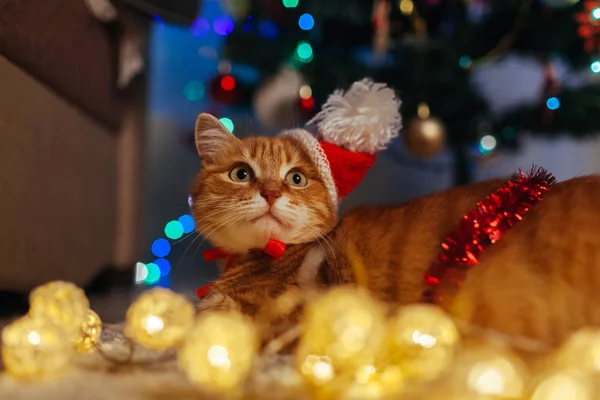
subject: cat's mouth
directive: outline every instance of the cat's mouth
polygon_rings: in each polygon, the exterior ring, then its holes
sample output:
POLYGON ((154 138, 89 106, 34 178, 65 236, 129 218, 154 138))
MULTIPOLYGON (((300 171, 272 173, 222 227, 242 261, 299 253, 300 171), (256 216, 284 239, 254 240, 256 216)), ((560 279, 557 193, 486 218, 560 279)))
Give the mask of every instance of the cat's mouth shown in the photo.
POLYGON ((281 221, 274 215, 269 211, 267 211, 267 212, 258 217, 253 219, 252 222, 263 222, 261 221, 270 222, 274 222, 278 224, 279 225, 283 225, 283 222, 281 221))

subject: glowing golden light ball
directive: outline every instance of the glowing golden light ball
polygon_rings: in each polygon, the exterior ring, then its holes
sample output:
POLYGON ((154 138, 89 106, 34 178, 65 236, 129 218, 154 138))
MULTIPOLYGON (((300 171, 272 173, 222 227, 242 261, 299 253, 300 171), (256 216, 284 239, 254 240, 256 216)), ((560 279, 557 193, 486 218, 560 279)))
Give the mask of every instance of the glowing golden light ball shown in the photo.
POLYGON ((73 352, 72 345, 64 330, 47 320, 24 317, 5 327, 2 331, 2 358, 4 366, 9 374, 15 377, 24 379, 33 378, 43 378, 58 375, 68 368, 73 352))
POLYGON ((585 328, 574 333, 563 345, 557 352, 554 358, 555 367, 558 369, 575 369, 590 372, 600 372, 600 330, 592 328, 585 328))
POLYGON ((482 346, 478 345, 465 348, 452 364, 444 381, 439 384, 440 395, 447 396, 451 395, 457 397, 471 395, 476 397, 500 399, 523 399, 526 393, 526 385, 529 379, 528 371, 524 363, 508 349, 491 345, 482 346))
POLYGON ((407 377, 427 380, 437 377, 451 362, 455 352, 455 348, 460 338, 459 333, 453 321, 440 309, 434 306, 426 305, 412 305, 401 309, 389 320, 386 341, 386 352, 382 353, 380 362, 399 366, 407 377))
POLYGON ((82 321, 83 321, 90 306, 89 302, 83 290, 71 283, 60 281, 53 281, 38 287, 31 292, 30 297, 30 306, 29 315, 34 319, 42 319, 53 323, 61 327, 73 342, 79 337, 82 321))
POLYGON ((580 372, 572 371, 567 372, 563 371, 550 374, 541 379, 534 391, 531 400, 592 400, 598 398, 593 395, 593 390, 592 383, 588 377, 580 372))
POLYGON ((233 391, 240 388, 247 378, 251 368, 253 359, 258 349, 259 341, 254 325, 244 316, 237 312, 231 311, 227 312, 207 312, 200 314, 191 331, 178 352, 178 363, 180 367, 186 374, 189 380, 200 386, 207 391, 219 393, 233 391))
POLYGON ((316 383, 327 381, 330 375, 341 374, 354 374, 357 368, 373 363, 376 355, 381 347, 385 329, 385 311, 382 305, 376 301, 364 291, 345 287, 338 287, 330 290, 325 294, 308 305, 303 321, 304 331, 297 349, 297 360, 304 375, 316 383), (317 357, 327 356, 314 363, 317 357), (309 363, 312 367, 306 367, 309 363))
POLYGON ((143 293, 127 310, 125 332, 126 336, 136 341, 147 349, 162 350, 178 346, 189 333, 193 323, 195 313, 193 305, 183 296, 163 288, 156 288, 143 293))
POLYGON ((81 325, 80 334, 74 344, 77 352, 83 354, 92 352, 96 349, 96 345, 100 342, 100 338, 102 330, 102 322, 99 316, 94 311, 89 309, 81 325))

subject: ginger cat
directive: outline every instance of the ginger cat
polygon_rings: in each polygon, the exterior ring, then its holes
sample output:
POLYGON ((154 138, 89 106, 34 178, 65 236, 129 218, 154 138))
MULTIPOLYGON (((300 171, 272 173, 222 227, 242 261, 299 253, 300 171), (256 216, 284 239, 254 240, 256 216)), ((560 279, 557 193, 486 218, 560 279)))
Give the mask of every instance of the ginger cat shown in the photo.
MULTIPOLYGON (((439 253, 443 239, 457 227, 459 220, 478 203, 508 180, 500 179, 452 189, 424 197, 396 207, 365 207, 357 209, 338 219, 334 208, 328 201, 326 188, 310 158, 292 137, 284 135, 272 138, 256 137, 241 140, 234 137, 214 117, 203 114, 197 120, 197 146, 204 165, 192 188, 193 213, 200 231, 214 244, 234 253, 246 253, 245 257, 233 268, 224 273, 200 305, 200 309, 237 307, 249 315, 254 315, 266 299, 273 298, 310 280, 320 287, 352 283, 356 280, 343 250, 348 242, 354 245, 367 269, 368 287, 377 298, 397 306, 418 302, 425 287, 423 276, 439 253), (262 249, 269 238, 275 238, 288 244, 283 256, 275 261, 254 249, 262 249), (319 269, 311 272, 309 264, 319 269)), ((460 289, 461 311, 449 310, 470 324, 504 333, 537 339, 551 346, 555 345, 575 329, 588 325, 600 325, 600 186, 600 177, 590 175, 555 184, 540 202, 496 244, 489 246, 460 289)))

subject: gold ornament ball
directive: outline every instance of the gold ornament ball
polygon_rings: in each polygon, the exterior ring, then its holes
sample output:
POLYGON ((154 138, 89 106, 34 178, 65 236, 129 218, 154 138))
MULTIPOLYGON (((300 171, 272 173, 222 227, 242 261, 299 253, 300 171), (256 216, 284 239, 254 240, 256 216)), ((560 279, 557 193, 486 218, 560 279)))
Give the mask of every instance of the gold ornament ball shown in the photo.
POLYGON ((375 300, 365 291, 358 289, 346 287, 338 287, 330 290, 325 294, 308 305, 302 324, 304 331, 297 349, 297 361, 301 370, 305 376, 315 383, 323 384, 332 379, 337 375, 353 375, 356 369, 364 365, 372 364, 381 347, 385 332, 385 311, 382 305, 375 300))
POLYGON ((144 293, 131 305, 127 312, 126 317, 125 335, 148 349, 162 350, 178 346, 188 334, 193 324, 195 313, 192 303, 183 296, 163 288, 155 288, 144 293))
POLYGON ((521 399, 525 397, 526 384, 529 377, 528 371, 522 360, 506 348, 489 345, 479 345, 468 347, 454 360, 449 370, 449 375, 445 377, 445 385, 440 385, 440 394, 444 396, 452 395, 458 397, 462 395, 471 395, 472 397, 502 399, 521 399))
POLYGON ((102 322, 99 316, 94 311, 90 309, 81 325, 80 334, 75 343, 75 348, 77 352, 83 354, 90 353, 96 350, 96 345, 99 343, 102 330, 102 322))
POLYGON ((407 149, 414 157, 421 158, 426 158, 433 157, 444 149, 446 145, 446 132, 442 122, 435 118, 431 117, 423 118, 415 117, 409 121, 404 130, 404 142, 407 149))
POLYGON ((537 385, 530 400, 591 400, 596 399, 593 394, 593 387, 589 377, 577 371, 565 371, 553 373, 542 378, 537 385))
POLYGON ((36 379, 55 376, 65 371, 69 366, 73 353, 72 344, 64 330, 47 320, 24 317, 5 327, 2 331, 2 359, 6 371, 13 376, 23 379, 36 379))
POLYGON ((38 287, 31 292, 30 297, 30 306, 29 315, 35 319, 45 319, 63 328, 73 343, 79 335, 82 323, 90 306, 89 302, 83 290, 71 283, 62 281, 53 281, 38 287))
POLYGON ((248 375, 259 344, 259 340, 254 325, 244 316, 237 312, 230 311, 226 312, 206 312, 200 314, 178 353, 178 362, 180 369, 185 372, 189 380, 200 386, 205 391, 217 393, 224 393, 234 391, 241 388, 248 375))
POLYGON ((411 378, 427 380, 437 377, 451 362, 454 356, 455 348, 459 341, 459 333, 453 321, 438 307, 427 305, 412 305, 400 309, 389 321, 387 332, 385 352, 382 353, 381 362, 400 366, 404 374, 411 378))
POLYGON ((585 328, 576 332, 563 344, 554 357, 554 361, 556 369, 575 369, 588 372, 600 372, 600 330, 592 328, 585 328))

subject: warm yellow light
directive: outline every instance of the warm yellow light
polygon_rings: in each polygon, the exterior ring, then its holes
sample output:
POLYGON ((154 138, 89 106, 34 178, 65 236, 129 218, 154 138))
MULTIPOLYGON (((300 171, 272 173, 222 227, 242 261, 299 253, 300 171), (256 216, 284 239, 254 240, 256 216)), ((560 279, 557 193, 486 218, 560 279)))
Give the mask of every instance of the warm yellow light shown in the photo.
POLYGON ((414 4, 412 0, 400 0, 399 3, 399 8, 403 15, 410 15, 413 13, 414 9, 414 4))
POLYGON ((127 312, 126 319, 125 334, 142 345, 150 349, 161 350, 178 346, 188 334, 193 324, 195 312, 192 304, 185 297, 163 288, 156 288, 142 294, 131 306, 127 312))
POLYGON ((164 321, 160 317, 152 315, 153 316, 149 316, 146 320, 145 328, 148 334, 152 335, 157 333, 161 331, 164 327, 164 321))
POLYGON ((33 345, 39 345, 41 340, 40 335, 35 331, 30 331, 28 335, 28 341, 33 345))
POLYGON ((299 94, 302 99, 308 99, 312 97, 312 90, 310 86, 308 85, 304 85, 300 87, 299 94))
POLYGON ((204 312, 199 315, 197 320, 178 353, 178 365, 186 374, 191 381, 199 385, 206 391, 222 393, 238 390, 249 374, 258 346, 258 338, 253 324, 238 312, 204 312))
POLYGON ((207 355, 209 362, 214 366, 223 368, 228 369, 231 367, 231 362, 228 357, 228 352, 226 348, 221 345, 213 345, 208 349, 207 355))
POLYGON ((85 317, 86 313, 89 308, 89 302, 83 291, 75 285, 71 283, 60 281, 53 281, 38 287, 31 292, 30 297, 30 307, 29 314, 34 318, 47 320, 63 328, 70 339, 74 342, 79 335, 81 324, 85 317))
POLYGON ((55 376, 65 371, 70 364, 73 351, 69 337, 63 329, 46 320, 24 317, 3 328, 1 336, 2 342, 2 359, 5 369, 10 375, 23 379, 32 379, 55 376))

